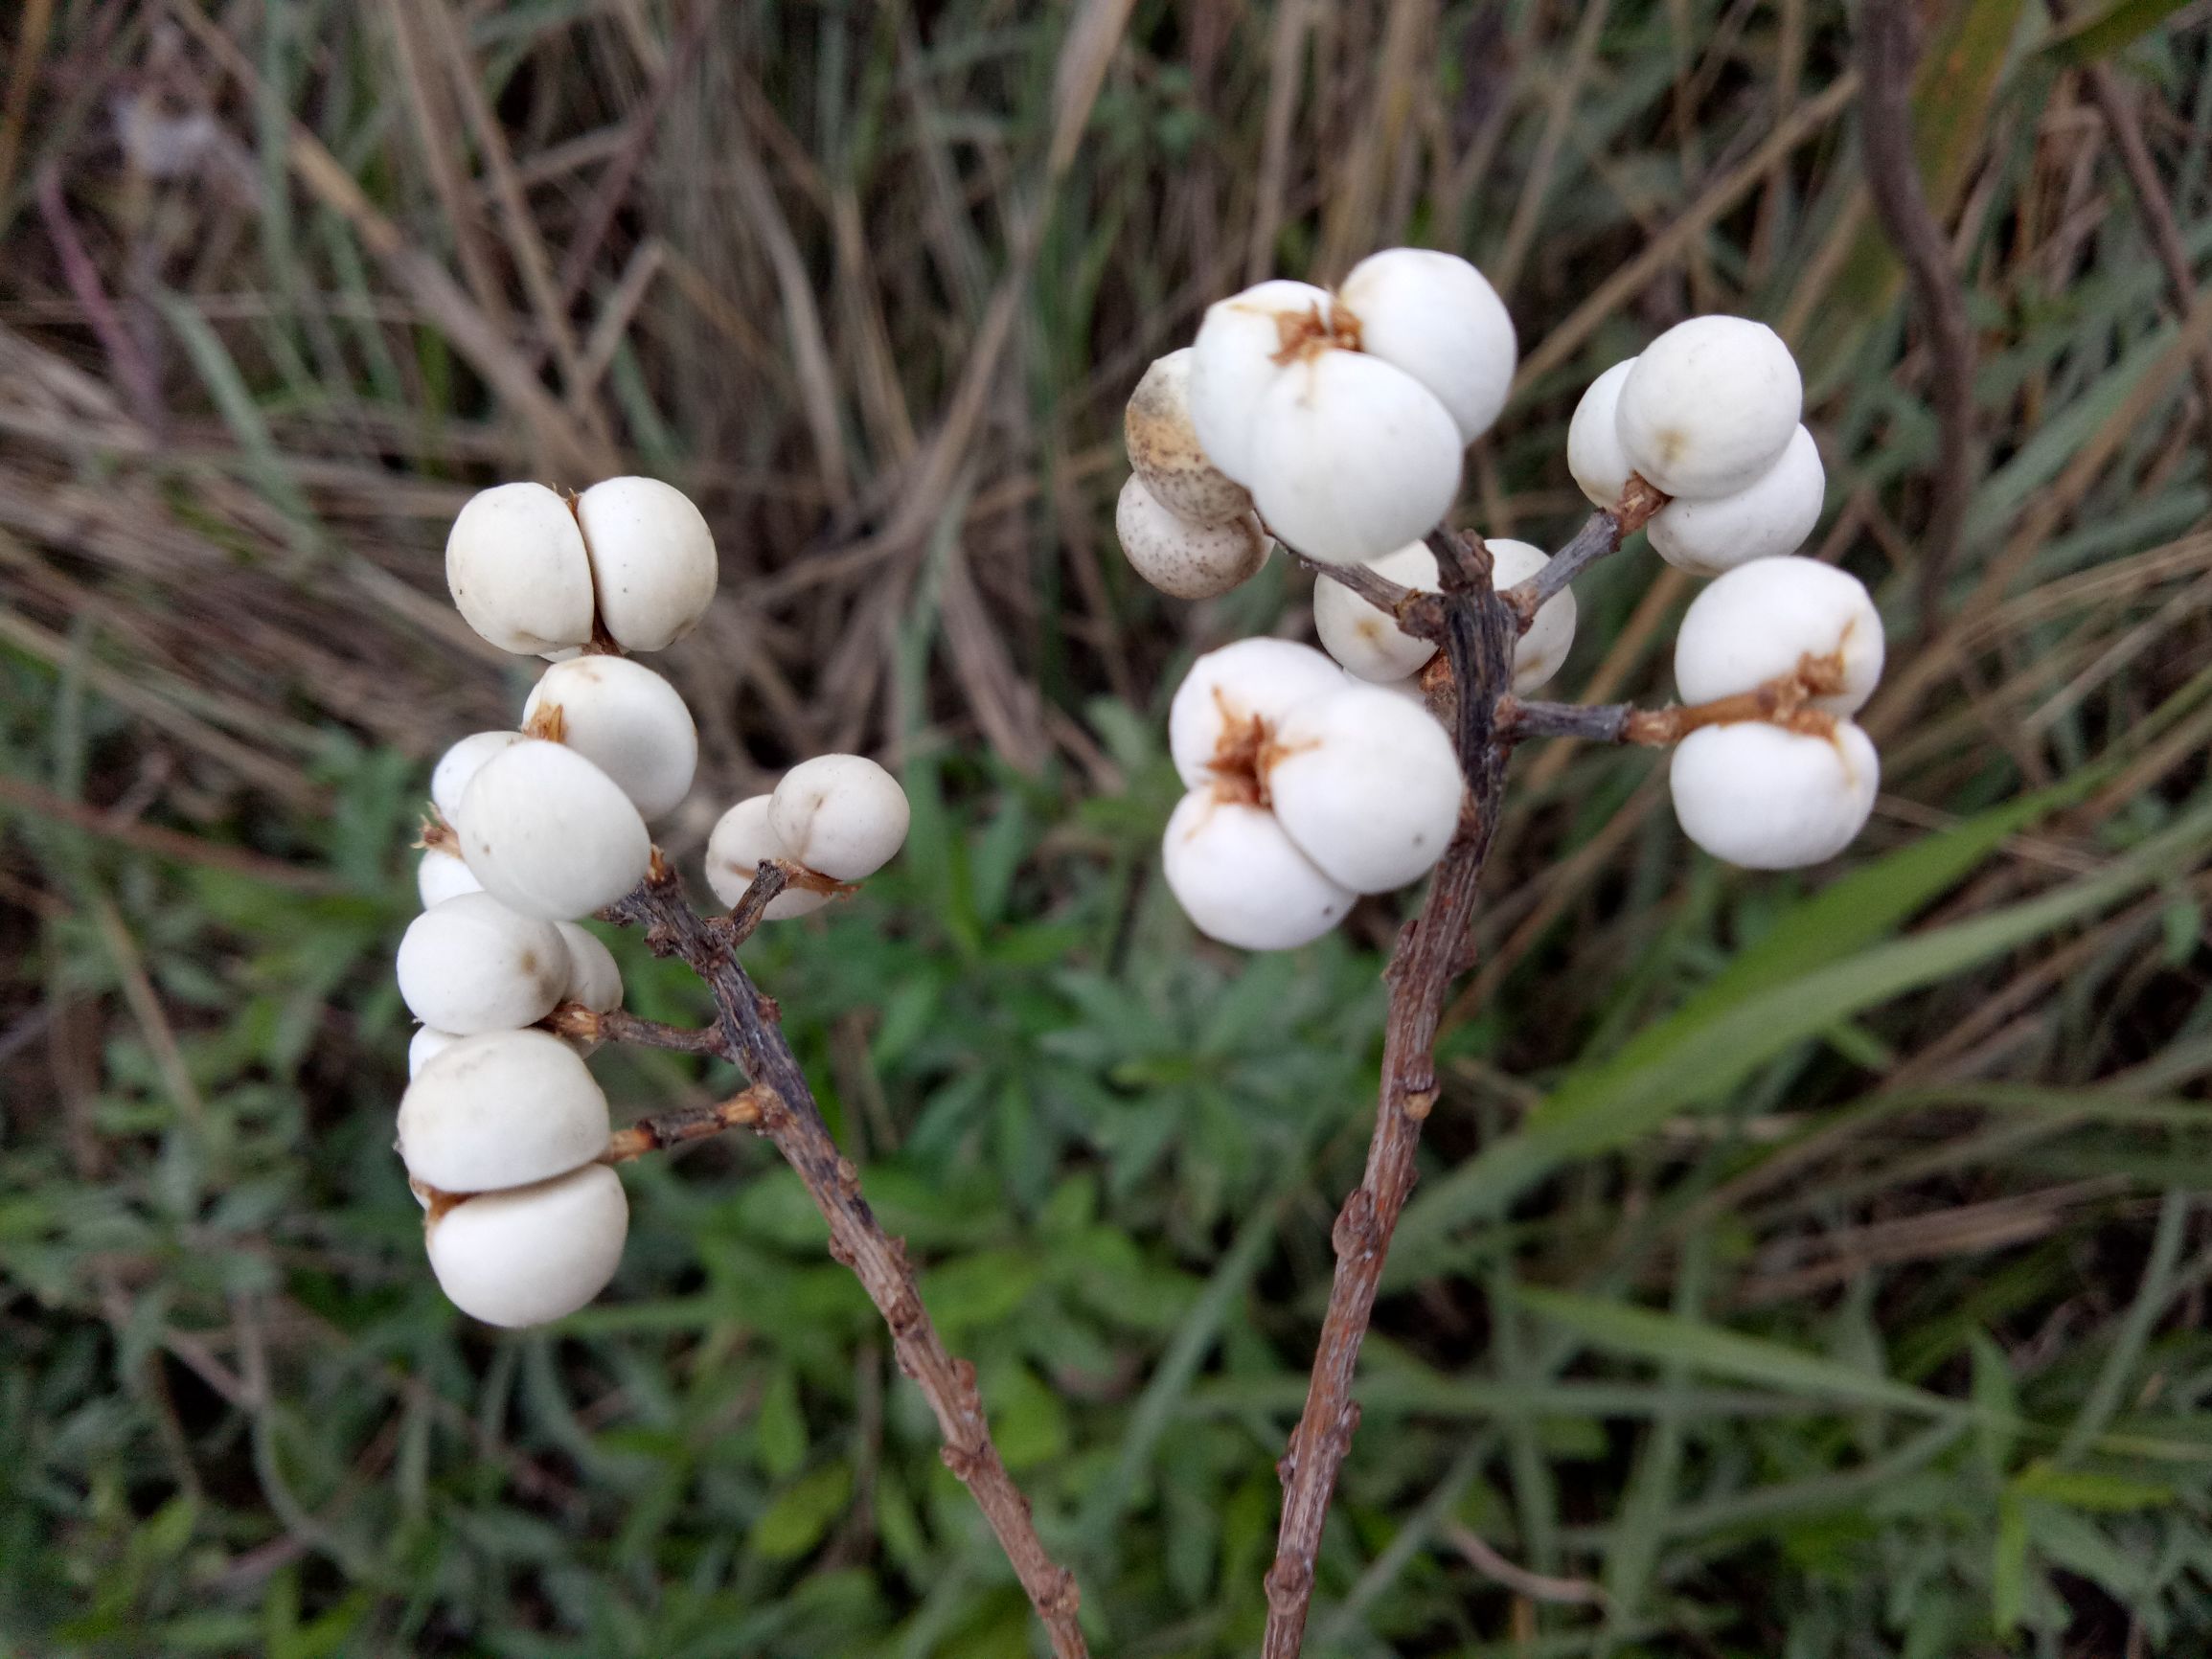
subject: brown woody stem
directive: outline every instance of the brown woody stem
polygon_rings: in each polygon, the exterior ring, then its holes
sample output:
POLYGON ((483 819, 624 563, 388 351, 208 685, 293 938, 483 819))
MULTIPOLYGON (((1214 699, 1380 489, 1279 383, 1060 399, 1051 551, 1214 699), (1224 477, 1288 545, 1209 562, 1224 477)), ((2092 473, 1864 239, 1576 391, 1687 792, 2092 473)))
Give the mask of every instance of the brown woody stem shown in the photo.
MULTIPOLYGON (((832 1256, 853 1271, 888 1324, 899 1367, 923 1392, 940 1423, 943 1460, 975 1498, 1044 1625, 1057 1659, 1081 1659, 1088 1652, 1078 1621, 1079 1593, 1073 1576, 1052 1558, 1035 1531, 1028 1501, 1012 1481, 990 1435, 972 1365, 948 1353, 930 1321, 901 1242, 886 1235, 861 1193, 858 1172, 838 1151, 782 1029, 776 1004, 759 990, 735 954, 739 931, 730 920, 708 920, 692 910, 679 876, 656 852, 646 882, 603 914, 612 922, 642 927, 654 954, 680 959, 707 984, 729 1053, 747 1074, 757 1125, 796 1171, 830 1227, 832 1256)), ((790 878, 787 869, 765 865, 733 915, 755 917, 790 878)))
POLYGON ((626 1128, 615 1131, 598 1161, 608 1164, 620 1163, 692 1141, 708 1138, 733 1128, 758 1129, 768 1113, 782 1106, 774 1093, 756 1085, 726 1101, 703 1107, 682 1108, 643 1119, 626 1128))
POLYGON ((1276 1557, 1266 1582, 1269 1609, 1262 1649, 1266 1659, 1294 1659, 1301 1645, 1314 1585, 1314 1566, 1334 1482, 1359 1419, 1352 1386, 1392 1234, 1416 1178, 1415 1160, 1422 1125, 1438 1096, 1431 1053, 1448 983, 1459 967, 1483 864, 1495 825, 1509 746, 1496 725, 1496 710, 1509 690, 1517 611, 1492 587, 1490 556, 1479 540, 1439 531, 1428 539, 1440 561, 1443 647, 1458 689, 1450 723, 1467 785, 1458 830, 1438 865, 1422 914, 1402 931, 1387 972, 1389 1002, 1378 1115, 1363 1180, 1344 1203, 1333 1231, 1337 1262, 1304 1410, 1280 1466, 1285 1496, 1276 1557))
POLYGON ((600 1011, 573 1002, 563 1002, 539 1023, 557 1034, 587 1041, 610 1041, 731 1058, 726 1041, 718 1027, 690 1028, 673 1026, 635 1016, 620 1009, 600 1011))
POLYGON ((1516 613, 1518 631, 1525 632, 1541 605, 1571 583, 1583 571, 1617 551, 1626 536, 1644 526, 1671 499, 1636 474, 1631 474, 1618 501, 1609 509, 1598 510, 1537 575, 1508 590, 1500 597, 1516 613))
POLYGON ((1844 681, 1840 653, 1802 657, 1793 670, 1766 682, 1748 692, 1698 704, 1647 710, 1630 704, 1585 705, 1505 697, 1498 704, 1497 720, 1502 737, 1510 743, 1532 738, 1563 738, 1664 748, 1703 726, 1761 720, 1813 736, 1833 737, 1836 716, 1813 704, 1813 698, 1840 691, 1844 681))

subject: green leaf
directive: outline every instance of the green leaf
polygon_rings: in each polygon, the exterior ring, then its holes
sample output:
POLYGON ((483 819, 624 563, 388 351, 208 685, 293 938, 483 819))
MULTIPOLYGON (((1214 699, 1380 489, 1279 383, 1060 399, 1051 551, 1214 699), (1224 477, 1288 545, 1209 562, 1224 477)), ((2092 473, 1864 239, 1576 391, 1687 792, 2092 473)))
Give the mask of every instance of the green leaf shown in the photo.
POLYGON ((814 1470, 785 1490, 756 1523, 749 1537, 754 1551, 771 1560, 793 1559, 811 1551, 849 1504, 854 1487, 851 1467, 841 1461, 814 1470))
POLYGON ((2009 1490, 2000 1497, 1993 1551, 1991 1577, 1992 1625, 2000 1638, 2009 1636, 2018 1625, 2024 1608, 2028 1575, 2028 1537, 2026 1506, 2009 1490))
POLYGON ((1602 1349, 1769 1387, 1793 1396, 1817 1398, 1849 1404, 1903 1410, 1925 1416, 1952 1416, 1970 1410, 1959 1402, 1886 1377, 1870 1375, 1823 1356, 1679 1316, 1573 1294, 1522 1287, 1514 1292, 1515 1300, 1543 1318, 1572 1330, 1602 1349))
POLYGON ((2181 7, 2185 0, 2118 0, 2102 11, 2084 18, 2043 42, 2040 55, 2054 63, 2082 67, 2111 56, 2158 26, 2181 7))
POLYGON ((1503 1137, 1416 1199, 1402 1219, 1394 1280, 1414 1272, 1413 1258, 1457 1224, 1499 1213, 1512 1198, 1562 1164, 1629 1145, 1682 1109, 1709 1104, 1789 1048, 1892 997, 1954 975, 2156 882, 2166 871, 2197 853, 2212 832, 2212 808, 2202 807, 2093 874, 2034 898, 1791 975, 1791 964, 1816 964, 1830 956, 1808 914, 1855 945, 1876 922, 1885 928, 1950 884, 2018 822, 2007 807, 1923 843, 1829 889, 1782 924, 1789 939, 1764 942, 1675 1015, 1650 1029, 1610 1060, 1576 1070, 1531 1116, 1522 1129, 1503 1137), (1856 915, 1853 900, 1881 915, 1856 915))
POLYGON ((755 1422, 755 1435, 761 1467, 773 1479, 788 1479, 804 1463, 807 1447, 807 1437, 794 1370, 788 1365, 778 1366, 764 1393, 755 1422))
POLYGON ((2118 1512, 2160 1507, 2176 1500, 2174 1489, 2169 1485, 2140 1481, 2099 1471, 2063 1469, 2045 1462, 2039 1462, 2020 1472, 2011 1483, 2011 1489, 2021 1497, 2046 1500, 2078 1510, 2118 1512))

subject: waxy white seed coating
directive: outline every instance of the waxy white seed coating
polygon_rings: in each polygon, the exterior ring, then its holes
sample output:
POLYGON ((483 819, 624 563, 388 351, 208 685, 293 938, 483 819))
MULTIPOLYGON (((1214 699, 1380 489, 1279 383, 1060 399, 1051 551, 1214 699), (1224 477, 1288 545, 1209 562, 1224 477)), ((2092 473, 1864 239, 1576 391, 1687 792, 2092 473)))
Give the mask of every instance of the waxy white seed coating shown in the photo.
POLYGON ((610 1167, 593 1164, 536 1185, 468 1197, 427 1223, 425 1242, 432 1268, 443 1291, 459 1309, 490 1325, 515 1328, 544 1324, 579 1310, 603 1291, 619 1264, 627 1234, 627 1206, 621 1181, 610 1167))
POLYGON ((1453 255, 1428 249, 1398 248, 1373 254, 1355 266, 1337 289, 1337 306, 1357 318, 1359 350, 1408 373, 1443 403, 1456 424, 1464 446, 1490 429, 1504 407, 1517 361, 1517 340, 1510 315, 1492 284, 1475 266, 1453 255))
POLYGON ((1150 585, 1177 599, 1199 600, 1225 594, 1256 573, 1265 562, 1272 543, 1250 511, 1214 524, 1197 524, 1176 515, 1155 498, 1141 476, 1133 474, 1125 485, 1117 501, 1116 533, 1131 567, 1150 585))
POLYGON ((1262 520, 1290 548, 1323 563, 1365 562, 1425 535, 1443 519, 1458 490, 1463 457, 1459 429, 1443 404, 1414 377, 1376 356, 1329 348, 1294 362, 1280 374, 1262 398, 1251 428, 1250 486, 1262 520))
MULTIPOLYGON (((721 903, 735 908, 753 880, 764 859, 795 860, 770 823, 773 796, 765 794, 744 800, 730 807, 716 824, 707 843, 705 864, 708 884, 721 903)), ((767 903, 762 914, 764 920, 787 920, 809 914, 831 902, 829 894, 789 886, 767 903)))
POLYGON ((662 816, 679 806, 690 790, 697 761, 696 729, 681 695, 667 679, 644 665, 623 657, 594 653, 550 667, 541 677, 524 706, 525 725, 554 706, 560 710, 560 742, 593 762, 620 786, 647 820, 662 816))
POLYGON ((610 904, 635 888, 647 874, 652 847, 641 815, 617 784, 583 756, 560 744, 531 739, 495 756, 477 772, 463 798, 456 830, 464 858, 488 892, 515 910, 550 920, 575 920, 610 904))
POLYGON ((1741 867, 1770 870, 1803 867, 1831 857, 1849 844, 1869 818, 1881 779, 1879 760, 1872 741, 1857 724, 1838 719, 1833 737, 1800 733, 1757 720, 1696 729, 1676 747, 1670 767, 1670 786, 1676 816, 1686 835, 1712 855, 1741 867))
POLYGON ((1209 937, 1246 950, 1292 949, 1325 934, 1349 911, 1357 896, 1329 878, 1294 846, 1271 811, 1227 800, 1209 788, 1189 792, 1171 816, 1162 840, 1162 871, 1170 888, 1193 924, 1209 937))
POLYGON ((408 1058, 410 1079, 419 1076, 422 1068, 432 1057, 462 1038, 457 1034, 427 1026, 417 1028, 410 1041, 408 1058))
POLYGON ((1169 746, 1178 773, 1187 786, 1197 789, 1216 781, 1215 761, 1222 753, 1225 738, 1234 743, 1249 736, 1253 721, 1267 729, 1299 703, 1340 688, 1340 676, 1328 656, 1303 644, 1266 637, 1240 640, 1197 658, 1174 695, 1169 716, 1169 746))
POLYGON ((418 889, 420 900, 424 910, 462 894, 483 891, 480 884, 456 853, 441 847, 431 847, 424 851, 418 866, 418 889))
POLYGON ((1288 339, 1303 327, 1326 324, 1332 301, 1327 291, 1302 283, 1274 279, 1210 305, 1194 342, 1187 386, 1192 425, 1203 451, 1226 477, 1248 488, 1252 481, 1252 427, 1263 396, 1283 373, 1282 355, 1288 339))
POLYGON ((1251 509, 1250 493, 1215 466, 1200 443, 1191 416, 1189 387, 1194 347, 1184 347, 1152 362, 1135 388, 1125 410, 1125 442, 1132 469, 1160 506, 1178 518, 1199 526, 1242 519, 1251 509))
MULTIPOLYGON (((1563 588, 1539 606, 1528 629, 1515 646, 1513 689, 1524 693, 1541 686, 1561 669, 1571 648, 1578 620, 1577 602, 1571 588, 1563 588)), ((1486 538, 1493 559, 1493 585, 1501 592, 1534 577, 1549 563, 1549 556, 1534 544, 1510 538, 1486 538)))
POLYGON ((430 789, 434 807, 449 826, 458 821, 461 800, 468 784, 484 762, 502 751, 524 739, 522 732, 502 730, 475 733, 457 741, 445 751, 432 771, 430 789))
POLYGON ((1567 438, 1568 469, 1582 490, 1594 506, 1608 510, 1617 503, 1635 468, 1621 443, 1617 427, 1617 412, 1621 390, 1637 360, 1632 357, 1607 370, 1588 386, 1572 416, 1567 438))
POLYGON ((1668 495, 1704 500, 1729 494, 1751 484, 1778 460, 1800 421, 1803 389, 1798 369, 1785 342, 1765 325, 1734 316, 1695 317, 1664 332, 1646 349, 1622 385, 1616 410, 1616 429, 1623 449, 1637 472, 1668 495))
POLYGON ((397 954, 396 972, 403 1002, 422 1023, 460 1035, 531 1026, 559 1003, 568 981, 569 962, 566 948, 551 922, 517 913, 486 892, 454 897, 422 913, 407 928, 397 954))
POLYGON ((859 881, 874 874, 899 852, 909 828, 910 807, 897 779, 874 761, 855 755, 825 755, 805 761, 787 772, 772 794, 768 818, 776 835, 800 865, 841 881, 859 881))
POLYGON ((1332 880, 1357 893, 1388 892, 1425 875, 1444 852, 1459 821, 1463 784, 1451 740, 1427 712, 1379 687, 1349 688, 1302 704, 1279 721, 1263 776, 1275 816, 1295 846, 1332 880))
POLYGON ((1842 716, 1857 712, 1868 700, 1880 680, 1886 648, 1881 621, 1864 586, 1846 572, 1813 559, 1790 557, 1757 560, 1724 573, 1697 597, 1685 614, 1676 641, 1675 670, 1679 695, 1687 703, 1701 703, 1752 691, 1767 682, 1796 671, 1804 658, 1840 658, 1842 689, 1812 699, 1814 706, 1842 716))
POLYGON ((1825 474, 1816 443, 1809 430, 1800 423, 1779 459, 1755 481, 1732 494, 1706 500, 1680 499, 1668 503, 1646 526, 1653 547, 1671 564, 1694 576, 1711 577, 1753 560, 1792 554, 1802 546, 1818 521, 1825 497, 1825 474))
POLYGON ((428 1059, 402 1096, 398 1121, 399 1147, 411 1177, 448 1194, 483 1193, 533 1184, 590 1164, 605 1149, 609 1132, 608 1103, 584 1062, 567 1043, 541 1030, 516 1030, 458 1038, 428 1059))
POLYGON ((513 483, 481 491, 465 505, 450 530, 445 554, 448 587, 461 615, 479 635, 502 649, 525 655, 582 644, 591 638, 594 610, 593 577, 582 535, 566 501, 543 484, 513 483))
POLYGON ((625 995, 619 967, 604 942, 576 922, 563 920, 554 923, 569 954, 570 968, 562 999, 602 1013, 621 1008, 625 995))
MULTIPOLYGON (((1324 648, 1349 672, 1362 680, 1380 683, 1400 681, 1419 671, 1436 654, 1434 644, 1404 632, 1390 614, 1325 576, 1315 581, 1313 596, 1314 627, 1324 648)), ((1433 593, 1441 590, 1436 557, 1424 542, 1416 541, 1368 563, 1378 575, 1406 587, 1433 593)))
POLYGON ((588 554, 600 618, 610 636, 627 651, 659 650, 687 634, 703 617, 717 590, 718 563, 711 532, 696 506, 679 490, 656 479, 629 476, 602 481, 577 499, 576 514, 588 554))

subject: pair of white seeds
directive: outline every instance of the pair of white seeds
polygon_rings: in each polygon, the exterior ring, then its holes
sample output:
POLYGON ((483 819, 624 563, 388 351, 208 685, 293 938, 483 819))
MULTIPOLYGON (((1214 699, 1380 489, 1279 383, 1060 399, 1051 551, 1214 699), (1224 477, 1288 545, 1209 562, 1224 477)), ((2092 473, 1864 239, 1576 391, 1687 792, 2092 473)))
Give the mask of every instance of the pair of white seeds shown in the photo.
POLYGON ((1286 949, 1307 943, 1334 926, 1360 894, 1391 891, 1425 875, 1442 855, 1458 823, 1463 784, 1451 741, 1417 695, 1353 681, 1322 652, 1293 642, 1254 637, 1199 657, 1178 689, 1170 711, 1170 751, 1189 792, 1172 815, 1163 837, 1163 873, 1186 914, 1208 936, 1247 949, 1286 949))
POLYGON ((1510 387, 1518 351, 1510 316, 1485 278, 1467 261, 1430 250, 1400 248, 1362 260, 1334 292, 1296 282, 1269 281, 1210 307, 1194 345, 1154 362, 1130 400, 1124 423, 1133 472, 1117 504, 1117 531, 1132 565, 1152 586, 1193 600, 1224 593, 1255 573, 1267 556, 1269 530, 1310 558, 1339 563, 1374 560, 1416 541, 1441 521, 1458 489, 1463 447, 1494 423, 1510 387))
MULTIPOLYGON (((425 1242, 437 1280, 457 1307, 489 1324, 522 1327, 560 1317, 591 1301, 619 1264, 628 1217, 620 1179, 599 1160, 609 1139, 608 1103, 582 1059, 591 1045, 532 1028, 565 1002, 604 1013, 622 1006, 623 984, 611 952, 575 920, 615 901, 644 879, 652 852, 646 821, 673 811, 689 794, 697 763, 696 729, 679 693, 661 674, 604 648, 659 648, 694 626, 714 593, 714 546, 696 511, 678 491, 650 479, 622 479, 596 486, 570 503, 538 485, 485 490, 463 510, 447 544, 448 577, 465 618, 502 648, 556 655, 523 707, 523 730, 477 733, 453 745, 433 769, 431 799, 457 846, 427 849, 417 875, 424 910, 403 936, 396 966, 403 1001, 422 1024, 410 1045, 410 1081, 399 1113, 399 1148, 426 1213, 425 1242)), ((795 766, 773 792, 732 807, 710 843, 710 875, 718 895, 734 904, 764 857, 786 858, 836 880, 861 880, 897 853, 909 812, 898 782, 864 757, 831 754, 795 766)), ((807 913, 828 896, 796 888, 770 904, 768 918, 807 913)))
POLYGON ((1641 355, 1613 366, 1590 384, 1571 419, 1567 443, 1569 470, 1592 504, 1608 509, 1618 501, 1632 472, 1674 498, 1650 520, 1647 530, 1654 551, 1690 575, 1711 577, 1746 562, 1794 553, 1817 523, 1825 497, 1825 475, 1816 443, 1800 421, 1803 383, 1786 344, 1765 325, 1733 316, 1690 318, 1665 332, 1641 355))

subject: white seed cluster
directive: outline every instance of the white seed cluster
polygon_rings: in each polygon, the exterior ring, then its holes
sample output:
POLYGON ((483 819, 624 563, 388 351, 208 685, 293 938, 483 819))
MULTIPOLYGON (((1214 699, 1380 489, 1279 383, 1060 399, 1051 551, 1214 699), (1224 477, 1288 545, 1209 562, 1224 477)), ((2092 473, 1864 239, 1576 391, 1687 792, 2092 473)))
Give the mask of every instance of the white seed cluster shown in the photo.
MULTIPOLYGON (((1599 508, 1621 505, 1637 480, 1666 498, 1647 520, 1653 546, 1674 566, 1716 580, 1682 624, 1676 668, 1684 701, 1721 706, 1686 717, 1671 774, 1678 821, 1699 847, 1738 864, 1773 869, 1817 862, 1845 847, 1868 818, 1880 775, 1872 743, 1852 720, 1881 670, 1881 625, 1869 596, 1850 576, 1796 555, 1820 518, 1827 485, 1794 357, 1771 329, 1747 319, 1707 315, 1681 323, 1595 379, 1575 410, 1566 439, 1569 473, 1599 508)), ((1247 529, 1268 533, 1320 564, 1361 564, 1411 593, 1439 592, 1438 559, 1426 542, 1457 494, 1463 449, 1494 422, 1510 392, 1517 356, 1512 321, 1482 274, 1452 255, 1399 248, 1363 260, 1336 289, 1269 280, 1209 307, 1193 344, 1152 365, 1128 407, 1131 476, 1116 515, 1125 551, 1141 575, 1170 594, 1202 598, 1235 585, 1262 562, 1247 529)), ((1201 932, 1250 949, 1290 948, 1326 932, 1360 894, 1390 891, 1433 866, 1457 824, 1463 782, 1448 739, 1426 708, 1436 647, 1346 584, 1323 579, 1313 589, 1314 630, 1334 664, 1288 640, 1249 639, 1198 658, 1169 713, 1170 749, 1189 792, 1169 820, 1162 858, 1169 885, 1201 932)), ((1512 689, 1526 696, 1560 672, 1575 638, 1576 600, 1564 587, 1539 606, 1514 648, 1512 689)), ((1535 580, 1550 561, 1534 544, 1502 537, 1486 540, 1497 590, 1535 580)))
POLYGON ((1399 248, 1369 256, 1333 292, 1299 282, 1266 281, 1210 307, 1194 343, 1152 363, 1127 406, 1126 432, 1132 474, 1117 508, 1117 530, 1131 565, 1148 582, 1178 598, 1211 598, 1248 579, 1265 561, 1272 532, 1308 557, 1334 563, 1372 562, 1423 536, 1441 520, 1459 488, 1463 448, 1492 426, 1505 402, 1518 356, 1514 325, 1488 280, 1463 259, 1431 250, 1399 248))
POLYGON ((1783 721, 1750 717, 1696 729, 1676 747, 1670 767, 1670 787, 1677 820, 1692 840, 1716 857, 1750 869, 1784 869, 1817 863, 1841 852, 1870 817, 1881 777, 1878 754, 1865 732, 1849 718, 1872 696, 1885 654, 1882 625, 1865 587, 1844 571, 1802 557, 1779 557, 1745 563, 1722 574, 1691 603, 1677 635, 1675 669, 1678 691, 1687 704, 1714 703, 1802 674, 1809 693, 1803 713, 1783 721))
MULTIPOLYGON (((437 761, 430 784, 436 821, 416 874, 424 909, 405 932, 396 961, 401 998, 418 1020, 398 1123, 398 1147, 425 1213, 426 1251, 441 1286, 459 1308, 494 1326, 527 1326, 559 1318, 589 1303, 613 1277, 627 1229, 622 1182, 602 1160, 609 1142, 608 1102, 584 1062, 596 1041, 540 1028, 562 1005, 604 1014, 621 1009, 625 990, 613 953, 579 921, 631 893, 655 856, 646 821, 671 813, 689 796, 697 763, 697 730, 680 694, 664 676, 620 653, 666 648, 696 625, 716 591, 716 548, 703 517, 683 494, 657 480, 621 477, 568 499, 538 484, 503 485, 476 495, 458 516, 447 543, 447 577, 462 616, 494 646, 552 659, 524 706, 519 729, 467 736, 437 761)), ((908 805, 897 782, 872 760, 833 754, 795 766, 775 792, 731 808, 709 844, 709 881, 733 905, 764 857, 789 860, 809 877, 767 907, 768 918, 803 915, 826 902, 835 883, 862 880, 897 853, 908 829, 908 805)), ((556 1026, 588 1029, 571 1011, 556 1026)))
POLYGON ((1163 870, 1170 887, 1195 924, 1213 939, 1250 949, 1288 949, 1311 942, 1339 921, 1359 894, 1389 891, 1419 878, 1442 856, 1458 822, 1464 784, 1450 740, 1424 705, 1385 688, 1352 682, 1323 653, 1293 642, 1255 637, 1200 656, 1175 694, 1170 714, 1170 749, 1189 792, 1169 821, 1163 843, 1163 870))

